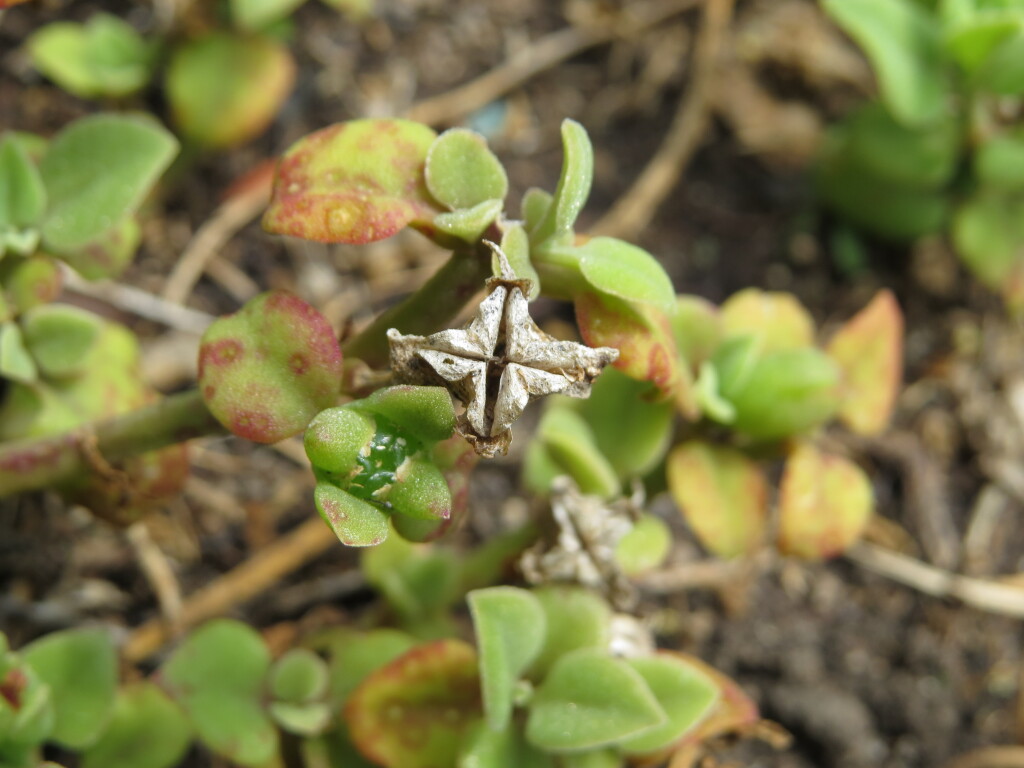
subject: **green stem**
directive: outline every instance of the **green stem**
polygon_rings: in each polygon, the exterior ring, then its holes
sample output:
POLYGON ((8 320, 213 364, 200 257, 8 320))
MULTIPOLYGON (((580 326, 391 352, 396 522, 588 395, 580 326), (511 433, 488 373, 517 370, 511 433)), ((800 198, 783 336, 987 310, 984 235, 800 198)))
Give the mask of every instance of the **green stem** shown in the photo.
POLYGON ((381 314, 361 333, 344 344, 342 348, 345 358, 358 358, 374 369, 388 367, 389 354, 386 333, 391 328, 396 328, 404 334, 428 334, 447 325, 482 287, 484 282, 491 274, 489 253, 455 252, 446 264, 417 291, 402 302, 381 314))
POLYGON ((19 440, 0 445, 0 497, 33 490, 63 485, 94 470, 98 461, 115 462, 197 437, 225 431, 209 412, 196 389, 164 398, 156 403, 111 419, 51 437, 19 440))

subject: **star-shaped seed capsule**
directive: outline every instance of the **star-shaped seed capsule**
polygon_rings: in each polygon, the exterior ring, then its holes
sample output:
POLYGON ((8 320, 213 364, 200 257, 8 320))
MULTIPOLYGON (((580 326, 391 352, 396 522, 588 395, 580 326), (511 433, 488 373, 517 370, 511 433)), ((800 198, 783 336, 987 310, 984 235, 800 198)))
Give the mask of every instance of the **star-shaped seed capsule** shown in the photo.
POLYGON ((606 347, 592 348, 573 342, 556 340, 539 329, 529 314, 527 298, 531 281, 515 278, 504 254, 495 244, 488 243, 500 260, 502 275, 486 281, 488 294, 479 307, 475 317, 465 328, 442 331, 428 336, 403 335, 393 328, 388 333, 393 374, 401 382, 445 385, 466 407, 458 428, 480 454, 487 457, 506 452, 511 439, 509 428, 533 399, 550 394, 563 394, 578 398, 588 398, 592 382, 604 367, 618 359, 618 350, 606 347))

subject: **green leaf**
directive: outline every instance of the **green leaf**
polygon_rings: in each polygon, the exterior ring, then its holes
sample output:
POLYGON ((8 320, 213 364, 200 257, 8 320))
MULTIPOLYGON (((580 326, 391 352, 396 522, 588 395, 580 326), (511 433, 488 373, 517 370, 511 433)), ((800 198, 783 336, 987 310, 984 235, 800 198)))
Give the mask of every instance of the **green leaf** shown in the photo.
POLYGON ((260 635, 248 626, 232 620, 217 620, 206 624, 188 636, 161 668, 161 678, 170 694, 182 705, 202 741, 216 753, 242 765, 257 766, 269 761, 278 749, 277 732, 264 710, 262 701, 264 682, 270 667, 270 654, 260 635))
POLYGON ((627 534, 620 539, 615 549, 615 560, 625 574, 631 576, 641 574, 659 567, 663 564, 670 552, 672 545, 671 531, 664 521, 650 513, 643 513, 627 534))
POLYGON ((1016 280, 1024 266, 1024 196, 982 192, 973 196, 960 206, 953 220, 952 236, 957 252, 964 263, 978 279, 991 289, 996 290, 1004 289, 1016 280))
POLYGON ((460 641, 448 639, 416 647, 368 676, 352 694, 345 709, 345 717, 353 741, 363 755, 380 765, 396 768, 446 768, 455 764, 465 731, 480 717, 480 699, 476 652, 472 647, 460 641))
MULTIPOLYGON (((561 130, 564 156, 562 168, 556 191, 542 221, 534 231, 530 231, 532 242, 542 242, 552 237, 563 238, 571 233, 576 220, 590 193, 593 174, 593 149, 586 131, 578 122, 568 119, 562 121, 561 130)), ((526 217, 529 228, 530 218, 529 212, 526 217)))
POLYGON ((147 118, 100 114, 78 120, 59 134, 51 143, 48 151, 41 161, 40 170, 49 198, 49 206, 42 230, 45 245, 60 252, 84 246, 104 234, 137 208, 177 152, 177 141, 166 131, 147 118))
POLYGON ((870 303, 837 331, 828 344, 827 354, 840 365, 842 376, 842 397, 838 416, 852 431, 867 435, 876 434, 884 430, 889 424, 901 383, 903 359, 903 316, 893 294, 886 289, 877 293, 870 303))
POLYGON ((542 223, 544 222, 553 203, 553 195, 544 190, 537 188, 530 188, 524 194, 521 205, 524 223, 531 242, 536 242, 536 236, 542 223))
POLYGON ((854 224, 884 238, 899 241, 909 241, 921 236, 939 231, 944 227, 949 214, 950 202, 949 195, 941 190, 930 190, 898 184, 873 174, 851 151, 848 127, 841 124, 832 128, 827 134, 817 168, 816 181, 819 193, 825 202, 854 224))
POLYGON ((0 632, 0 690, 4 690, 4 696, 0 703, 0 759, 19 767, 23 765, 33 765, 40 746, 49 736, 54 726, 55 716, 51 689, 34 670, 15 654, 7 652, 5 636, 0 632))
POLYGON ((364 632, 343 629, 328 635, 327 642, 330 656, 329 667, 329 697, 333 704, 339 707, 345 703, 352 692, 368 675, 410 650, 415 644, 414 638, 407 633, 392 629, 380 629, 364 632))
POLYGON ((333 474, 343 476, 352 473, 356 468, 356 460, 363 450, 368 447, 377 430, 373 418, 352 408, 345 406, 329 408, 318 413, 306 428, 303 439, 305 451, 314 468, 333 474))
POLYGON ((810 444, 801 444, 787 459, 780 487, 779 508, 779 548, 783 553, 814 560, 837 556, 859 539, 873 512, 874 506, 871 484, 864 472, 849 460, 820 451, 810 444))
POLYGON ((36 225, 40 222, 46 206, 46 193, 40 173, 21 143, 12 134, 4 134, 0 139, 0 231, 11 229, 20 229, 36 225))
POLYGON ((215 417, 234 434, 259 443, 273 443, 302 431, 318 413, 336 402, 340 388, 342 356, 336 336, 328 321, 317 311, 296 296, 283 291, 270 291, 252 299, 236 313, 216 320, 203 335, 200 345, 198 379, 205 403, 215 417))
POLYGON ((271 202, 262 223, 268 231, 317 241, 362 244, 388 238, 409 225, 430 229, 433 218, 441 210, 426 189, 424 167, 428 151, 436 135, 428 126, 404 120, 374 120, 370 119, 337 124, 311 134, 293 145, 283 156, 277 170, 271 202))
POLYGON ((278 701, 269 703, 268 710, 273 719, 285 730, 291 733, 307 737, 317 735, 325 731, 331 723, 331 711, 329 705, 319 702, 312 702, 300 704, 278 701))
POLYGON ((100 338, 103 322, 97 315, 69 305, 57 304, 40 305, 26 313, 22 320, 25 344, 43 375, 52 378, 68 377, 81 373, 87 363, 89 355, 100 338))
POLYGON ((488 201, 503 201, 508 191, 508 182, 505 170, 500 161, 488 147, 485 137, 465 128, 452 128, 440 135, 431 145, 426 159, 425 176, 427 187, 434 198, 452 210, 469 209, 488 201))
POLYGON ((289 650, 273 664, 270 672, 269 685, 271 694, 276 700, 299 704, 320 698, 327 689, 329 676, 327 664, 313 652, 302 648, 295 648, 289 650))
POLYGON ((1024 35, 1024 29, 1018 28, 1017 32, 998 44, 977 71, 975 78, 978 88, 1001 96, 1018 96, 1024 93, 1024 35))
POLYGON ((578 402, 578 410, 590 426, 597 447, 614 469, 619 478, 643 477, 653 470, 662 459, 670 443, 674 425, 675 411, 672 402, 653 402, 651 396, 653 392, 651 385, 631 379, 617 370, 605 370, 593 385, 590 398, 578 402), (628 413, 630 418, 622 418, 623 413, 628 413))
POLYGON ((259 135, 268 127, 291 92, 295 76, 295 63, 287 48, 269 37, 243 36, 216 33, 178 46, 171 57, 166 73, 165 87, 174 123, 185 138, 209 148, 224 148, 242 144, 259 135))
POLYGON ((676 504, 703 545, 712 552, 722 557, 733 557, 751 553, 760 543, 764 533, 767 513, 767 485, 760 468, 743 454, 731 448, 716 446, 699 441, 691 441, 680 445, 669 454, 666 471, 670 490, 676 504))
POLYGON ((846 120, 853 162, 863 164, 864 173, 911 188, 929 190, 939 189, 951 181, 957 169, 961 153, 962 132, 957 121, 951 117, 919 126, 909 126, 896 120, 881 103, 869 103, 846 120))
POLYGON ((0 265, 0 282, 10 303, 9 309, 16 315, 21 314, 37 306, 51 302, 59 295, 64 282, 57 262, 51 258, 40 254, 26 258, 6 258, 0 265))
POLYGON ((528 591, 512 587, 492 587, 471 592, 467 597, 479 651, 483 701, 488 727, 493 731, 501 731, 507 727, 512 715, 514 688, 520 676, 540 651, 545 635, 545 613, 538 600, 528 591))
POLYGON ((981 185, 1002 190, 1019 192, 1024 191, 1024 131, 1017 130, 1010 133, 994 137, 983 143, 978 147, 973 156, 973 170, 981 185))
POLYGON ((683 294, 678 296, 675 311, 670 320, 678 349, 683 359, 695 369, 699 369, 702 363, 710 358, 714 351, 721 342, 724 331, 720 311, 714 304, 701 297, 683 294))
POLYGON ((125 687, 118 693, 111 720, 95 744, 83 753, 81 768, 171 768, 183 758, 191 740, 192 730, 184 714, 157 685, 146 681, 140 681, 125 687))
POLYGON ((397 537, 390 537, 384 544, 366 552, 361 562, 367 581, 383 594, 387 602, 411 630, 419 623, 427 623, 451 605, 457 597, 458 579, 458 565, 452 553, 433 549, 430 545, 413 544, 397 537))
POLYGON ((396 514, 420 520, 447 520, 451 516, 452 498, 443 473, 430 459, 410 458, 398 468, 396 481, 385 495, 386 502, 391 506, 396 514))
MULTIPOLYGON (((549 459, 557 468, 557 473, 570 475, 583 493, 610 498, 620 493, 621 485, 614 469, 598 448, 593 432, 583 417, 570 408, 554 406, 546 409, 537 431, 537 438, 549 459)), ((551 489, 545 488, 543 493, 551 489)))
POLYGON ((50 739, 67 748, 81 750, 95 743, 110 719, 115 701, 117 681, 117 657, 111 635, 104 629, 74 629, 49 634, 22 649, 20 653, 25 661, 36 673, 42 682, 50 687, 56 718, 50 739))
POLYGON ((721 306, 721 323, 726 337, 748 334, 758 338, 758 349, 764 352, 811 346, 814 341, 814 323, 809 313, 796 297, 787 293, 762 291, 756 288, 747 288, 729 297, 721 306))
POLYGON ((966 12, 962 9, 954 12, 959 18, 951 22, 947 22, 946 41, 947 49, 961 67, 968 73, 975 73, 985 62, 995 47, 1019 30, 1020 23, 1013 13, 989 12, 978 13, 973 9, 966 12))
POLYGON ((616 238, 596 237, 575 248, 580 255, 579 263, 583 276, 593 288, 627 301, 653 304, 665 310, 673 309, 676 299, 675 292, 670 279, 658 261, 646 251, 616 238))
POLYGON ((156 46, 142 38, 133 27, 115 16, 105 13, 96 13, 84 24, 59 22, 45 26, 29 38, 29 52, 37 69, 70 93, 83 98, 126 96, 139 90, 149 81, 155 61, 156 46))
MULTIPOLYGON (((517 278, 531 281, 527 298, 531 301, 539 295, 541 287, 540 278, 530 259, 530 246, 528 234, 522 223, 516 222, 503 224, 504 231, 500 245, 508 260, 509 264, 517 278)), ((492 260, 492 269, 495 274, 499 273, 496 253, 492 260)))
POLYGON ((35 362, 25 345, 21 329, 18 324, 10 320, 0 325, 0 377, 24 384, 34 384, 38 378, 38 370, 35 362))
POLYGON ((616 744, 629 737, 642 734, 666 723, 667 716, 641 675, 624 661, 610 657, 606 651, 594 649, 581 649, 562 657, 555 663, 530 702, 526 730, 527 740, 536 747, 552 752, 578 752, 616 744))
POLYGON ((942 48, 942 32, 937 20, 911 0, 821 0, 825 11, 864 49, 876 72, 883 98, 897 119, 909 125, 921 125, 937 119, 945 109, 947 94, 947 64, 942 48))
POLYGON ((441 231, 468 243, 474 243, 480 239, 488 228, 493 224, 503 210, 504 204, 502 200, 486 200, 470 208, 440 213, 434 218, 433 225, 441 231))
POLYGON ((382 416, 399 426, 400 430, 422 443, 431 444, 450 438, 454 432, 456 419, 450 394, 443 387, 431 387, 400 385, 378 390, 368 397, 351 403, 351 407, 382 416))
MULTIPOLYGON (((497 732, 489 728, 482 721, 470 730, 462 746, 456 768, 538 768, 556 768, 552 757, 533 747, 524 740, 519 728, 515 723, 497 732)), ((619 763, 615 763, 615 768, 619 768, 619 763)))
POLYGON ((564 655, 581 648, 606 648, 610 640, 611 622, 611 610, 604 601, 595 595, 581 588, 562 586, 548 586, 533 590, 533 594, 544 610, 546 631, 543 646, 529 669, 530 678, 536 680, 543 679, 553 664, 564 655))
POLYGON ((385 541, 388 535, 388 517, 380 508, 349 493, 329 483, 321 482, 316 485, 314 493, 315 505, 320 515, 328 524, 342 543, 348 546, 362 547, 375 546, 385 541))
POLYGON ((719 699, 718 688, 714 681, 694 667, 675 657, 664 655, 656 655, 651 657, 630 659, 627 663, 641 675, 666 713, 668 718, 664 725, 621 742, 620 747, 626 754, 640 755, 657 751, 675 743, 707 716, 719 699))
POLYGON ((288 16, 303 4, 304 0, 231 0, 230 5, 232 19, 237 27, 246 31, 256 31, 263 29, 288 16))
POLYGON ((137 250, 142 238, 141 228, 136 218, 130 215, 120 220, 117 224, 84 245, 69 249, 54 249, 54 254, 88 280, 94 280, 119 277, 131 262, 137 250))
POLYGON ((721 394, 735 409, 735 416, 730 425, 756 440, 767 441, 781 439, 806 432, 821 425, 836 413, 840 404, 840 371, 835 362, 817 348, 785 349, 761 355, 733 354, 737 346, 752 337, 737 337, 723 345, 712 360, 719 376, 721 394))

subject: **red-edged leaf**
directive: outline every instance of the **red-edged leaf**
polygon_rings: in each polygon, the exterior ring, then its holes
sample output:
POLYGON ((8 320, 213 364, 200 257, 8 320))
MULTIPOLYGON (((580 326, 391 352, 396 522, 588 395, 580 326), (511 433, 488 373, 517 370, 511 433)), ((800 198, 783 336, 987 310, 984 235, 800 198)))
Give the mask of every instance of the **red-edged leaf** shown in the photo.
POLYGON ((630 377, 640 381, 649 381, 657 387, 663 398, 674 397, 686 416, 697 415, 696 405, 693 398, 691 377, 678 352, 669 315, 654 306, 628 302, 610 295, 593 292, 585 292, 576 297, 575 306, 577 322, 585 342, 592 347, 607 346, 619 349, 620 355, 614 366, 630 377))
POLYGON ((893 294, 887 290, 879 291, 869 304, 838 330, 829 343, 826 351, 840 366, 842 373, 842 391, 839 418, 854 431, 863 434, 874 434, 883 431, 889 423, 902 377, 903 316, 893 294))
POLYGON ((476 651, 464 642, 449 639, 418 646, 368 676, 351 695, 345 707, 345 720, 354 743, 366 758, 388 768, 451 768, 456 761, 465 730, 483 715, 476 651))
POLYGON ((761 540, 765 527, 767 487, 763 474, 757 465, 737 450, 692 440, 675 448, 668 457, 667 476, 672 495, 687 521, 705 547, 721 557, 733 557, 751 552, 761 540))
POLYGON ((429 223, 442 209, 430 195, 425 183, 424 170, 427 153, 437 134, 426 126, 400 119, 366 119, 333 125, 305 137, 290 148, 282 158, 277 173, 271 202, 262 223, 268 231, 317 241, 362 244, 388 238, 410 224, 429 230, 429 223))
POLYGON ((873 495, 869 479, 857 465, 844 458, 822 452, 810 444, 801 444, 788 458, 781 482, 779 502, 779 549, 784 553, 812 560, 819 560, 840 554, 860 537, 873 511, 873 495))

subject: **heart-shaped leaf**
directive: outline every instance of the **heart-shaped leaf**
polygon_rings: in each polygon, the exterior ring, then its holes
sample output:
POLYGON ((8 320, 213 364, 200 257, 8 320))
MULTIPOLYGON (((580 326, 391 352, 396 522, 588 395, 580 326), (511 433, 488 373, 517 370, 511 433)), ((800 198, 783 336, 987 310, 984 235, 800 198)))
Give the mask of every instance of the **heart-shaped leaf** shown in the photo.
POLYGON ((492 587, 471 592, 467 597, 479 651, 483 701, 488 727, 493 731, 502 731, 509 723, 512 713, 514 689, 519 677, 540 651, 545 635, 545 613, 538 600, 528 591, 512 587, 492 587))
POLYGON ((942 48, 942 30, 937 20, 923 7, 912 0, 823 0, 823 8, 865 51, 875 70, 883 98, 895 116, 909 125, 920 125, 935 120, 945 109, 947 85, 947 65, 942 48))
POLYGON ((656 568, 663 564, 671 549, 672 543, 672 534, 666 523, 659 518, 649 513, 643 513, 630 530, 619 541, 615 549, 615 561, 626 575, 637 575, 656 568))
POLYGON ((244 766, 264 765, 276 752, 278 747, 277 732, 264 710, 262 701, 264 682, 270 667, 270 653, 258 632, 237 621, 217 620, 206 624, 188 636, 161 668, 161 677, 171 695, 182 705, 202 741, 216 753, 244 766))
POLYGON ((126 687, 118 693, 111 720, 95 744, 83 753, 81 768, 171 768, 182 759, 191 741, 192 730, 182 710, 155 684, 141 680, 126 687))
POLYGON ((859 538, 872 514, 874 506, 871 484, 864 472, 855 464, 844 458, 822 452, 810 444, 801 444, 787 459, 780 487, 779 508, 779 547, 782 552, 811 560, 818 560, 839 555, 859 538))
POLYGON ((414 648, 368 676, 352 694, 345 708, 345 717, 354 743, 366 757, 387 768, 448 768, 456 763, 464 732, 480 717, 480 695, 476 653, 472 647, 458 640, 442 640, 414 648))
POLYGON ((828 343, 827 352, 840 366, 842 373, 842 401, 837 416, 853 430, 861 434, 875 434, 884 430, 890 420, 902 378, 903 316, 891 291, 883 290, 878 293, 867 306, 840 328, 828 343))
POLYGON ((49 303, 56 299, 62 289, 63 281, 59 266, 56 261, 46 256, 38 255, 27 258, 7 257, 0 265, 0 283, 3 287, 9 302, 9 309, 15 316, 40 305, 49 303))
POLYGON ((760 468, 743 454, 733 449, 692 440, 679 446, 669 454, 666 470, 670 489, 677 506, 703 545, 721 557, 733 557, 749 553, 757 547, 763 537, 767 507, 767 485, 760 468))
POLYGON ((272 443, 302 431, 319 411, 334 404, 340 387, 342 357, 338 342, 328 322, 320 313, 297 297, 281 290, 258 295, 236 313, 216 320, 203 335, 199 353, 199 383, 204 399, 212 414, 234 434, 260 443, 272 443))
POLYGON ((427 187, 434 198, 452 210, 469 209, 487 201, 503 201, 508 191, 508 182, 505 170, 500 161, 488 147, 485 137, 465 128, 452 128, 440 135, 431 145, 426 159, 425 176, 427 187))
POLYGON ((118 223, 89 242, 75 248, 59 250, 56 255, 88 280, 95 280, 118 277, 132 261, 141 241, 142 234, 140 225, 134 216, 126 216, 118 223))
POLYGON ((739 686, 736 682, 697 657, 689 654, 671 651, 660 651, 659 655, 676 659, 700 673, 713 682, 718 692, 717 701, 709 712, 694 728, 684 735, 683 740, 685 744, 698 744, 732 732, 741 732, 758 721, 760 716, 756 704, 739 686))
POLYGON ((429 230, 434 216, 442 210, 426 189, 424 167, 428 151, 437 135, 427 126, 404 120, 376 120, 368 119, 333 125, 309 135, 292 146, 282 157, 275 181, 272 200, 262 223, 268 231, 317 241, 362 244, 388 238, 410 224, 429 230))
POLYGON ((42 231, 45 246, 58 254, 85 246, 108 231, 136 209, 177 152, 177 142, 167 131, 149 118, 117 115, 99 114, 78 120, 59 134, 51 143, 39 167, 50 200, 42 231))
POLYGON ((814 323, 809 313, 793 295, 779 292, 768 292, 755 288, 747 288, 731 296, 721 306, 721 321, 725 336, 754 335, 759 341, 759 349, 764 352, 810 346, 814 340, 814 323))
POLYGON ((627 301, 653 304, 667 311, 674 307, 676 297, 671 281, 664 269, 652 255, 642 249, 618 239, 607 237, 594 237, 575 248, 579 255, 579 263, 583 276, 594 289, 627 301))
POLYGON ((273 120, 290 92, 295 78, 295 62, 286 47, 269 37, 253 36, 246 37, 215 33, 176 47, 167 69, 165 86, 174 122, 184 137, 207 147, 220 148, 241 144, 261 134, 273 120), (211 78, 211 72, 219 73, 211 78))
POLYGON ((652 753, 676 742, 697 725, 711 712, 718 700, 719 690, 714 681, 697 668, 676 657, 665 655, 630 659, 627 663, 641 675, 666 713, 667 721, 664 725, 621 742, 620 747, 628 754, 652 753))
POLYGON ((329 483, 322 482, 317 484, 314 493, 315 507, 343 544, 358 547, 375 546, 386 540, 389 531, 387 514, 378 507, 351 494, 329 483))
POLYGON ((24 660, 50 689, 56 717, 50 739, 68 748, 81 750, 94 744, 109 721, 114 707, 117 681, 117 658, 111 634, 104 629, 90 629, 68 630, 49 634, 25 647, 20 652, 24 660))
POLYGON ((281 701, 274 701, 269 704, 268 710, 272 718, 286 731, 293 734, 308 737, 323 733, 330 724, 331 716, 331 710, 327 704, 320 702, 311 702, 300 704, 281 701))
POLYGON ((611 611, 607 603, 595 595, 581 588, 562 586, 548 586, 532 591, 544 611, 546 628, 543 646, 530 667, 529 674, 532 680, 542 680, 551 667, 558 659, 574 650, 582 648, 606 648, 610 640, 611 624, 611 611))
POLYGON ((530 702, 526 730, 527 740, 536 747, 552 752, 580 752, 618 743, 628 738, 652 731, 667 722, 667 716, 642 676, 624 661, 613 658, 604 650, 583 648, 561 657, 550 670, 530 702))
POLYGON ((479 240, 487 229, 496 221, 504 207, 503 200, 485 200, 471 208, 438 214, 434 219, 433 224, 438 230, 468 243, 473 243, 479 240))

